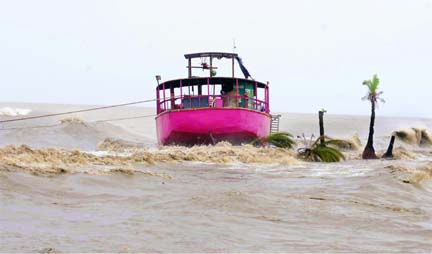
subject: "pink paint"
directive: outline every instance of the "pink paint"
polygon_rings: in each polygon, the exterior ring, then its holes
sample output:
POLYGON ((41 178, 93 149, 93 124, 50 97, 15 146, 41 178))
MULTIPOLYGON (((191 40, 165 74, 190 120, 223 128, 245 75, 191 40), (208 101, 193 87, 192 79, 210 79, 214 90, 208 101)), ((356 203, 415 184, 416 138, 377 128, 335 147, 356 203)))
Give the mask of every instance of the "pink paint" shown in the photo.
POLYGON ((159 144, 165 145, 170 144, 190 145, 197 144, 209 144, 222 141, 228 141, 234 144, 249 142, 254 138, 266 136, 270 134, 270 124, 271 118, 269 114, 248 109, 240 108, 196 108, 192 109, 173 110, 159 114, 156 118, 157 135, 159 144))

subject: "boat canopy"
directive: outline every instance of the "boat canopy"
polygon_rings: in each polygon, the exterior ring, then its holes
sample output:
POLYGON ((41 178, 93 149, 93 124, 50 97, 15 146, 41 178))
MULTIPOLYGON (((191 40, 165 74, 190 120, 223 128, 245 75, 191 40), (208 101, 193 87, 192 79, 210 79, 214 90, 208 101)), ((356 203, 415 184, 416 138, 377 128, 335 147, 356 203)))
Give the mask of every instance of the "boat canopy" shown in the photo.
POLYGON ((196 58, 209 57, 220 59, 223 58, 230 58, 228 59, 237 58, 238 56, 238 54, 234 53, 216 52, 203 52, 199 53, 195 53, 187 54, 184 55, 186 59, 196 58))
POLYGON ((209 76, 212 77, 216 75, 215 71, 218 67, 213 66, 213 59, 220 59, 224 58, 231 59, 232 71, 232 77, 235 78, 234 72, 234 68, 236 59, 242 72, 245 78, 245 79, 252 78, 251 74, 249 72, 244 65, 242 60, 237 53, 215 52, 200 52, 202 53, 197 53, 185 54, 184 56, 188 61, 188 77, 191 78, 193 77, 192 73, 192 69, 196 68, 200 68, 204 70, 209 70, 209 76), (202 62, 200 66, 192 66, 192 59, 196 58, 200 58, 202 62), (209 64, 204 60, 205 59, 209 59, 209 64))
POLYGON ((222 77, 198 77, 196 78, 189 78, 172 80, 161 83, 158 87, 159 90, 174 88, 184 87, 191 86, 212 84, 235 84, 236 80, 240 81, 245 84, 257 85, 258 88, 267 88, 269 85, 253 80, 240 78, 222 77))

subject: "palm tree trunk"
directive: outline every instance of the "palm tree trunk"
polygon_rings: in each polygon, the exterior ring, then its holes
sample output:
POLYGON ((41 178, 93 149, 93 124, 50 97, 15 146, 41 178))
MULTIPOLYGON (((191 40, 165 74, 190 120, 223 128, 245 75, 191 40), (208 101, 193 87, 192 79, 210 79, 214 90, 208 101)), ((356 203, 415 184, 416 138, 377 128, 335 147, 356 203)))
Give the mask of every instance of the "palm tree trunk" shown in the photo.
POLYGON ((395 138, 394 134, 392 137, 391 135, 391 138, 388 148, 386 152, 382 157, 383 158, 393 158, 393 150, 395 138))
POLYGON ((320 144, 323 145, 325 144, 324 133, 324 126, 323 119, 324 111, 319 111, 319 121, 320 137, 320 144))
POLYGON ((371 101, 371 115, 369 131, 368 140, 365 148, 363 152, 362 157, 364 159, 376 159, 378 158, 375 153, 375 151, 373 145, 374 126, 375 120, 375 101, 371 101))

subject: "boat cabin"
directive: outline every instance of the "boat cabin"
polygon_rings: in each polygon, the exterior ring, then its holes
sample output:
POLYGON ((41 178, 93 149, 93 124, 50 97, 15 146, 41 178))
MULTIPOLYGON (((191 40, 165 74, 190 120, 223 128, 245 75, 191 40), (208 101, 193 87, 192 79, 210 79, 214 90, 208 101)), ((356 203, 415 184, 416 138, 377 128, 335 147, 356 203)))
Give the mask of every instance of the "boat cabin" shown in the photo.
POLYGON ((201 108, 240 108, 267 113, 270 113, 269 102, 269 92, 268 85, 249 78, 249 74, 236 53, 220 53, 210 52, 206 53, 186 54, 185 57, 188 61, 188 78, 167 81, 159 84, 160 78, 157 77, 158 85, 156 89, 157 106, 157 114, 169 111, 190 110, 201 108), (217 72, 218 67, 214 65, 215 61, 223 58, 230 59, 232 65, 231 72, 231 77, 218 77, 217 72), (236 59, 238 61, 241 70, 246 78, 239 78, 234 75, 236 59), (207 75, 201 77, 193 76, 193 69, 197 68, 203 70, 207 75), (193 66, 192 63, 194 58, 199 58, 201 62, 200 66, 193 66))

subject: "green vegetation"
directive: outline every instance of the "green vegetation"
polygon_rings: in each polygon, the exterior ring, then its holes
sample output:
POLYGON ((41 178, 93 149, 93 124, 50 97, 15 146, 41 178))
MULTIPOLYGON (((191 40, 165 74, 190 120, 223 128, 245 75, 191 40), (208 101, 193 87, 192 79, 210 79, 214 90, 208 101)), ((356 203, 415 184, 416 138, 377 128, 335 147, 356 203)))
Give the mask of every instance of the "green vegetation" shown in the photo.
POLYGON ((291 149, 297 143, 293 140, 293 136, 290 133, 286 132, 277 132, 263 138, 252 140, 252 144, 256 146, 266 146, 270 145, 270 144, 275 146, 281 148, 291 149))
POLYGON ((323 141, 324 137, 319 136, 313 143, 311 141, 306 147, 298 149, 298 154, 299 158, 307 161, 322 162, 338 162, 345 159, 344 155, 340 151, 330 145, 334 145, 341 141, 333 139, 323 141))
POLYGON ((375 110, 378 105, 378 101, 385 102, 381 97, 383 93, 382 91, 378 91, 379 83, 380 81, 377 75, 375 73, 372 80, 367 80, 363 81, 363 85, 367 86, 368 90, 366 95, 361 99, 365 100, 369 100, 371 103, 371 117, 369 131, 368 140, 365 148, 362 155, 362 159, 376 159, 378 158, 375 153, 375 150, 373 144, 374 127, 375 121, 375 110))

